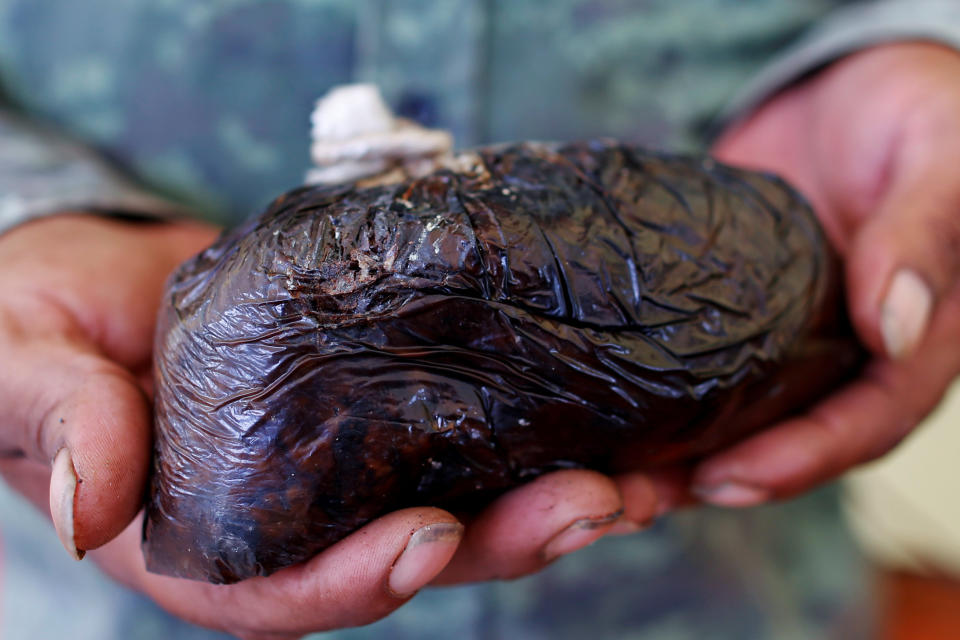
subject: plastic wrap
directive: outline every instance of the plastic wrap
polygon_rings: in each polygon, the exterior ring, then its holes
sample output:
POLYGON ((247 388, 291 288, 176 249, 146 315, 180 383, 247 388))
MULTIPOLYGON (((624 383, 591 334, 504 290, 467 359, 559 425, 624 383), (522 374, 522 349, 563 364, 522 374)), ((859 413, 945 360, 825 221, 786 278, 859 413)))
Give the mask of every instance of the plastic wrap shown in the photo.
POLYGON ((722 447, 817 397, 853 372, 861 354, 845 319, 835 260, 810 209, 796 193, 776 177, 723 167, 708 159, 667 156, 608 141, 566 145, 517 144, 460 156, 461 171, 444 170, 397 185, 300 188, 277 199, 264 215, 223 236, 215 245, 179 268, 169 283, 156 341, 156 451, 144 535, 149 570, 212 582, 232 582, 303 561, 379 515, 410 505, 473 509, 504 490, 550 470, 582 466, 610 472, 686 461, 722 447))

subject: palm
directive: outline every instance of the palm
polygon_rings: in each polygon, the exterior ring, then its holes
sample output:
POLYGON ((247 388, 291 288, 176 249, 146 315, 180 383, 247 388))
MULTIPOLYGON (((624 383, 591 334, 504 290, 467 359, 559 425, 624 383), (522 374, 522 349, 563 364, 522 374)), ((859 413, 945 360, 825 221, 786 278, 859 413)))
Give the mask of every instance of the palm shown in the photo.
MULTIPOLYGON (((7 366, 0 375, 0 405, 6 409, 0 439, 5 450, 25 457, 4 462, 7 479, 45 509, 49 470, 46 464, 67 440, 71 422, 105 421, 104 432, 116 438, 115 452, 95 464, 81 453, 75 464, 86 467, 92 484, 123 483, 128 472, 143 486, 150 425, 142 392, 147 391, 153 323, 164 280, 178 262, 212 239, 214 230, 194 225, 136 225, 78 216, 62 216, 26 225, 7 234, 0 245, 0 345, 7 366), (25 472, 34 464, 38 472, 25 472), (111 409, 104 417, 101 407, 111 409)), ((113 537, 129 520, 138 507, 137 496, 124 496, 108 506, 95 497, 99 487, 77 492, 80 506, 91 513, 91 520, 79 519, 76 534, 81 548, 93 548, 113 537)), ((82 444, 98 446, 103 434, 88 428, 70 435, 82 444)))

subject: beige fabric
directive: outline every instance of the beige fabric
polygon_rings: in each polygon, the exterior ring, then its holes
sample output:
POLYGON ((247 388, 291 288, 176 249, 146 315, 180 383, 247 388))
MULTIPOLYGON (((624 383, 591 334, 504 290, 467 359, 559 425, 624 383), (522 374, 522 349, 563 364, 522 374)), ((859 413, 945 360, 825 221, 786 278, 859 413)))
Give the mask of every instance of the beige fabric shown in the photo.
POLYGON ((912 436, 885 458, 849 475, 846 482, 846 512, 852 529, 868 555, 884 566, 923 572, 944 572, 960 577, 960 379, 953 386, 940 406, 912 436))

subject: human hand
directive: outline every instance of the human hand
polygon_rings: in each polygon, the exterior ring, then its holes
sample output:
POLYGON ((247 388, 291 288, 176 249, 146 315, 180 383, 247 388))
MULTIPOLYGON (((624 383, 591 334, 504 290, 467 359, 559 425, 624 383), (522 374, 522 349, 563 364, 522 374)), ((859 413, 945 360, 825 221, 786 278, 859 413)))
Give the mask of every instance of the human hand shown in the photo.
POLYGON ((108 573, 186 620, 250 638, 289 638, 309 632, 367 623, 386 615, 447 567, 439 581, 447 583, 524 575, 614 529, 632 529, 620 515, 639 525, 651 519, 657 504, 652 486, 637 474, 620 488, 611 480, 589 471, 562 471, 543 477, 500 498, 463 528, 453 515, 435 508, 405 509, 376 520, 304 564, 233 585, 219 586, 146 573, 140 546, 142 504, 150 455, 150 366, 155 317, 165 278, 180 262, 212 242, 214 229, 192 224, 135 224, 90 216, 61 216, 27 224, 0 237, 0 453, 0 474, 43 510, 49 505, 56 528, 67 549, 78 555, 85 549, 108 573))
MULTIPOLYGON (((454 584, 517 577, 538 571, 557 558, 618 530, 631 533, 633 527, 622 528, 623 499, 614 481, 596 473, 576 470, 550 473, 501 497, 462 527, 451 514, 436 508, 414 508, 397 511, 375 520, 304 563, 230 585, 216 585, 147 573, 140 546, 142 514, 116 540, 90 554, 112 577, 145 594, 178 617, 206 627, 225 630, 244 639, 273 640, 297 638, 306 633, 356 626, 374 622, 399 608, 425 584, 454 584)), ((632 480, 630 514, 644 523, 652 518, 656 502, 639 475, 632 480)))
POLYGON ((950 382, 960 371, 960 53, 934 44, 906 43, 876 47, 843 59, 808 80, 781 93, 720 139, 713 152, 723 161, 778 172, 800 189, 812 202, 831 241, 844 260, 849 312, 859 337, 874 355, 860 377, 799 417, 788 420, 704 461, 693 475, 694 491, 705 501, 728 506, 746 506, 800 492, 882 454, 899 442, 938 402, 950 382))

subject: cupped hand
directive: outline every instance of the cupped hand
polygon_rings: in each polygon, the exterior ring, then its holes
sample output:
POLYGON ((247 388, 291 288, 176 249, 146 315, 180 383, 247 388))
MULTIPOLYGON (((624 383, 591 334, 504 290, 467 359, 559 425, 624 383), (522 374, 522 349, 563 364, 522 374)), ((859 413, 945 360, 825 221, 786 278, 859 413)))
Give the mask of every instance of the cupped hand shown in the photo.
POLYGON ((721 138, 713 151, 723 161, 777 172, 795 184, 812 202, 830 239, 844 260, 849 311, 857 333, 874 356, 860 377, 807 411, 703 462, 693 475, 694 491, 706 501, 729 506, 745 506, 800 492, 886 452, 906 435, 934 408, 952 379, 960 372, 960 53, 934 44, 906 43, 876 47, 843 59, 774 98, 721 138))
POLYGON ((141 510, 151 449, 150 372, 155 317, 166 277, 179 263, 212 242, 217 230, 196 224, 135 223, 84 215, 64 215, 23 225, 0 238, 0 474, 43 510, 49 507, 57 532, 68 551, 79 558, 86 550, 112 577, 142 592, 181 618, 248 638, 292 638, 311 632, 368 623, 386 615, 439 575, 443 583, 514 577, 532 572, 612 531, 630 531, 652 519, 658 503, 653 483, 637 473, 620 483, 588 470, 552 473, 501 497, 464 526, 450 513, 434 508, 408 508, 376 520, 305 563, 233 585, 218 586, 146 573, 140 548, 141 510))

